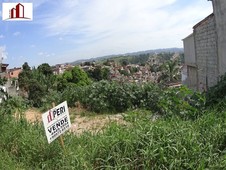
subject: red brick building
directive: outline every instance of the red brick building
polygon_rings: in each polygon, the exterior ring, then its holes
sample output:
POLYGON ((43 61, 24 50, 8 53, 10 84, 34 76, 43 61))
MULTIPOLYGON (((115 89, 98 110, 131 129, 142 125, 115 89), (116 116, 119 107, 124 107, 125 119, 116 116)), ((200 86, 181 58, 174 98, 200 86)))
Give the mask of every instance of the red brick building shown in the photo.
POLYGON ((11 69, 8 70, 8 77, 6 78, 18 78, 19 75, 22 70, 20 67, 19 68, 15 68, 11 69))

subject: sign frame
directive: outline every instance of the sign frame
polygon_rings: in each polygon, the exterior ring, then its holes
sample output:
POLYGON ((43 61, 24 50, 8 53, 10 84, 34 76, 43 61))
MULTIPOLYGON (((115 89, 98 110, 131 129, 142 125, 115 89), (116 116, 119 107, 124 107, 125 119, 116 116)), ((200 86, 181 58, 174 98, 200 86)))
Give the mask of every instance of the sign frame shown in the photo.
POLYGON ((70 129, 71 125, 67 101, 65 101, 60 104, 54 107, 54 103, 53 106, 53 108, 42 114, 42 118, 45 131, 47 139, 49 144, 59 137, 68 130, 70 129))

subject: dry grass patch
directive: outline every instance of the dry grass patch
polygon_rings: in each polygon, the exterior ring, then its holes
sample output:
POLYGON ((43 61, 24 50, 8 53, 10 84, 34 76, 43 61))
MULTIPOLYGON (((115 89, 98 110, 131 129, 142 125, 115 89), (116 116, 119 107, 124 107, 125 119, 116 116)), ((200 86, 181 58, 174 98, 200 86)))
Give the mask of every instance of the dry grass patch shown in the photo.
POLYGON ((96 133, 102 131, 108 124, 112 122, 116 122, 116 123, 125 125, 127 123, 123 120, 123 116, 121 114, 117 114, 115 115, 104 115, 86 116, 76 115, 70 131, 76 134, 80 134, 86 131, 93 132, 91 133, 96 133))
MULTIPOLYGON (((93 113, 93 114, 90 113, 85 111, 84 109, 73 108, 69 108, 70 116, 72 125, 70 131, 76 134, 81 134, 86 131, 87 132, 88 131, 94 133, 96 133, 103 130, 106 126, 112 122, 115 122, 119 124, 125 125, 127 123, 123 120, 123 116, 121 114, 109 115, 98 115, 93 113)), ((26 119, 30 122, 42 122, 42 114, 39 110, 34 108, 31 108, 24 112, 24 114, 26 119)))

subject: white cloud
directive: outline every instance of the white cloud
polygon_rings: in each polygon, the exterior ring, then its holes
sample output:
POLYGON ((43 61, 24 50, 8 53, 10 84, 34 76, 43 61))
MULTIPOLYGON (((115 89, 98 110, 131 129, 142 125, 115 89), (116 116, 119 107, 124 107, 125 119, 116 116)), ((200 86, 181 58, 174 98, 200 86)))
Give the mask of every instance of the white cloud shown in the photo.
POLYGON ((43 52, 39 52, 38 55, 41 56, 45 54, 43 52))
POLYGON ((70 42, 80 47, 78 49, 72 50, 65 55, 68 56, 74 56, 74 54, 84 57, 90 57, 110 54, 115 53, 120 53, 158 48, 175 47, 182 47, 182 43, 181 39, 185 37, 192 32, 192 26, 204 18, 212 12, 212 7, 210 2, 199 0, 188 2, 184 6, 180 6, 181 0, 163 0, 161 1, 153 0, 93 0, 88 2, 80 0, 69 0, 67 1, 56 1, 56 6, 60 6, 62 8, 57 8, 53 7, 53 12, 44 14, 46 16, 39 22, 44 25, 46 36, 55 36, 60 37, 59 40, 63 39, 65 40, 71 37, 70 42), (64 39, 65 35, 68 37, 64 39))
POLYGON ((117 31, 117 30, 122 31, 126 29, 133 29, 131 26, 144 24, 144 26, 148 26, 153 20, 157 23, 158 19, 155 15, 161 15, 162 11, 158 8, 162 8, 168 5, 172 4, 177 0, 165 0, 161 1, 145 0, 123 0, 125 1, 117 0, 96 0, 84 3, 84 1, 74 1, 61 1, 61 3, 56 5, 62 6, 59 10, 55 10, 54 12, 49 14, 43 22, 47 29, 50 35, 69 35, 67 34, 83 35, 91 37, 97 34, 107 33, 111 33, 117 31))
POLYGON ((38 55, 42 57, 48 57, 46 58, 51 57, 55 56, 55 53, 41 52, 39 52, 38 55))
POLYGON ((6 59, 7 59, 8 53, 6 51, 6 46, 0 46, 0 61, 6 59))
POLYGON ((14 36, 18 36, 22 34, 18 31, 13 33, 14 36))

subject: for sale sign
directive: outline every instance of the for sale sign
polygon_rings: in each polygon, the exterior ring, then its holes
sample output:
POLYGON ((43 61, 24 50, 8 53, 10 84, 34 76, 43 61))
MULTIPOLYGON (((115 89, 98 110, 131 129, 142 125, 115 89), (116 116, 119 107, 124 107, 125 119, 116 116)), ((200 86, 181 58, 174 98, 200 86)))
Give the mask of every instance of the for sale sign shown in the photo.
POLYGON ((42 118, 44 125, 45 131, 47 138, 49 144, 66 131, 71 127, 71 125, 68 108, 67 103, 66 101, 62 103, 46 112, 47 113, 42 114, 42 118))

